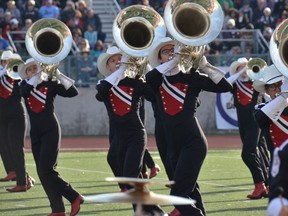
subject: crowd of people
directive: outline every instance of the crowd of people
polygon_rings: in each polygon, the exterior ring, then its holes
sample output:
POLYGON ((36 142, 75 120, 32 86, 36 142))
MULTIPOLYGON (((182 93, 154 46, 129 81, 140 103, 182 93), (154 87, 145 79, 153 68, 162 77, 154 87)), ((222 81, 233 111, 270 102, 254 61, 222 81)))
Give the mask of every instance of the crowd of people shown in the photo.
MULTIPOLYGON (((89 1, 80 0, 74 1, 70 0, 66 1, 50 0, 36 1, 32 0, 20 1, 8 0, 10 1, 2 1, 0 5, 0 49, 1 51, 9 49, 13 50, 17 50, 18 53, 22 55, 28 55, 24 42, 27 29, 36 21, 43 18, 53 18, 58 19, 67 25, 71 32, 76 46, 76 55, 81 56, 89 51, 89 55, 95 60, 104 49, 105 47, 106 33, 102 31, 102 22, 100 18, 88 4, 89 1), (12 39, 14 43, 9 43, 12 39), (8 35, 7 32, 11 32, 8 35)), ((85 76, 84 73, 79 73, 79 80, 86 84, 82 87, 86 87, 88 82, 86 78, 96 73, 96 67, 95 63, 89 73, 86 69, 82 70, 87 74, 85 76), (84 81, 80 79, 84 77, 84 81)))

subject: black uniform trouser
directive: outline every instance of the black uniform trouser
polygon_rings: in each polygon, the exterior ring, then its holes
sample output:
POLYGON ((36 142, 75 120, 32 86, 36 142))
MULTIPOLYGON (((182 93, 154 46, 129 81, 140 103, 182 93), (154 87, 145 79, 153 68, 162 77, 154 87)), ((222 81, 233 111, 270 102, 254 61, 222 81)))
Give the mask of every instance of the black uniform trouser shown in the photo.
POLYGON ((260 158, 260 154, 258 149, 258 145, 260 134, 260 132, 259 127, 257 123, 254 119, 252 111, 243 109, 244 110, 237 110, 238 123, 239 127, 239 131, 242 143, 242 145, 243 143, 241 156, 243 161, 249 169, 253 179, 254 184, 262 182, 265 182, 265 179, 262 168, 263 168, 261 159, 260 158))
POLYGON ((3 115, 1 113, 0 120, 0 135, 1 139, 0 144, 0 151, 5 170, 7 173, 11 171, 15 171, 17 176, 17 185, 26 185, 26 169, 25 165, 24 144, 26 129, 27 122, 22 107, 13 109, 13 114, 9 114, 3 115))
POLYGON ((261 167, 265 181, 265 184, 268 185, 269 174, 270 160, 270 159, 267 147, 266 141, 262 133, 261 132, 260 137, 258 144, 258 149, 261 167))
POLYGON ((65 212, 63 197, 72 202, 76 199, 79 194, 73 189, 71 185, 61 178, 60 174, 56 170, 58 155, 60 147, 60 129, 57 120, 53 117, 47 118, 44 123, 42 122, 31 123, 31 134, 32 150, 39 178, 46 193, 50 202, 50 205, 52 209, 52 212, 65 212))
POLYGON ((182 121, 178 121, 178 123, 169 122, 165 122, 165 126, 167 126, 167 131, 171 140, 171 143, 169 143, 169 156, 172 166, 174 170, 174 178, 175 183, 172 187, 170 194, 177 196, 194 199, 197 203, 194 205, 185 205, 175 206, 181 213, 182 216, 201 216, 206 215, 199 188, 197 182, 198 177, 207 152, 207 141, 205 136, 196 118, 192 116, 192 114, 182 121))
MULTIPOLYGON (((146 147, 147 139, 147 135, 142 123, 131 119, 131 124, 127 123, 128 128, 124 127, 122 124, 117 127, 117 134, 116 136, 118 140, 117 150, 118 164, 119 162, 121 172, 123 177, 138 178, 142 169, 144 153, 146 147)), ((153 212, 160 213, 164 213, 162 209, 157 205, 142 205, 144 212, 153 214, 153 212)), ((131 190, 132 186, 130 185, 122 185, 131 190)), ((135 211, 137 206, 133 205, 135 211)))
POLYGON ((169 180, 173 180, 173 172, 169 158, 168 153, 168 140, 165 132, 165 128, 164 128, 161 120, 156 118, 155 119, 155 138, 157 147, 160 157, 165 169, 167 175, 169 180))

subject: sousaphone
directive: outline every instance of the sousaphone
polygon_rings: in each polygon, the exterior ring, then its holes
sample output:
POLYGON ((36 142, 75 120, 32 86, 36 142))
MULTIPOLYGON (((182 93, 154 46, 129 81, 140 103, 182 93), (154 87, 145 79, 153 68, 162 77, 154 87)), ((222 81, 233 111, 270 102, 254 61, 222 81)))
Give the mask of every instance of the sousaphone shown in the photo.
POLYGON ((45 18, 37 21, 28 29, 26 34, 25 41, 26 48, 31 57, 38 61, 46 73, 51 77, 55 71, 58 67, 59 63, 68 55, 71 49, 73 40, 71 32, 69 28, 62 22, 56 19, 50 18, 45 18))
POLYGON ((169 0, 165 8, 164 14, 164 18, 167 29, 172 36, 178 41, 183 44, 182 50, 179 54, 181 55, 181 61, 187 71, 191 67, 197 68, 201 59, 204 54, 205 46, 214 40, 220 33, 222 29, 223 24, 224 16, 222 9, 218 1, 214 0, 169 0))
POLYGON ((130 56, 129 62, 126 62, 127 66, 126 71, 127 74, 136 70, 141 73, 146 69, 147 62, 147 58, 146 58, 149 54, 154 43, 160 39, 166 36, 166 29, 164 21, 160 14, 151 7, 142 5, 133 5, 123 9, 123 10, 119 12, 114 21, 113 26, 113 36, 116 43, 119 48, 124 52, 130 56))
POLYGON ((269 49, 270 47, 270 54, 272 61, 277 69, 285 76, 288 77, 288 19, 286 19, 278 25, 274 31, 270 40, 269 49))

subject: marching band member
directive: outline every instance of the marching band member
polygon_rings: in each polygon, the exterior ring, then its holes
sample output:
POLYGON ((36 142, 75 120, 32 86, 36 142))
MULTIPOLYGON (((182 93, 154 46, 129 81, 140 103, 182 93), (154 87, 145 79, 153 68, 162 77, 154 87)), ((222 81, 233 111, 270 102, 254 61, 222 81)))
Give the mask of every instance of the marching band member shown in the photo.
MULTIPOLYGON (((100 80, 96 86, 97 91, 96 100, 104 102, 108 113, 110 128, 109 130, 110 146, 108 153, 108 161, 111 153, 118 164, 113 167, 110 165, 112 169, 115 176, 139 178, 143 161, 144 152, 146 147, 147 139, 147 134, 140 116, 139 111, 141 99, 144 96, 148 98, 153 96, 153 92, 148 88, 143 80, 137 76, 134 78, 126 76, 125 72, 126 66, 124 63, 128 61, 126 54, 120 52, 120 50, 115 46, 108 48, 106 53, 99 56, 97 63, 99 70, 106 78, 102 80, 100 80), (120 170, 113 170, 115 167, 120 170)), ((163 215, 164 213, 160 207, 155 205, 144 205, 143 208, 144 212, 154 215, 163 215)), ((132 188, 129 184, 124 186, 128 189, 132 188)))
MULTIPOLYGON (((154 134, 157 147, 162 163, 164 166, 167 175, 169 180, 173 180, 173 171, 168 156, 168 145, 169 139, 167 139, 167 135, 166 134, 164 126, 163 128, 164 123, 162 122, 162 118, 160 114, 160 111, 157 105, 156 98, 156 96, 154 99, 150 101, 151 103, 154 115, 155 123, 154 134)), ((166 37, 161 39, 160 38, 161 44, 161 46, 159 43, 159 47, 156 47, 151 53, 148 58, 149 58, 149 62, 152 68, 154 68, 159 65, 166 62, 171 58, 173 57, 174 53, 169 50, 174 49, 175 43, 176 41, 171 39, 170 37, 166 37), (160 48, 165 45, 168 49, 164 52, 168 52, 164 55, 160 55, 160 48)))
POLYGON ((258 199, 268 196, 268 191, 266 187, 267 181, 268 176, 266 167, 263 165, 263 161, 261 160, 259 151, 257 147, 260 139, 260 130, 255 120, 253 115, 255 106, 258 102, 259 92, 255 91, 252 85, 253 83, 251 79, 248 76, 246 71, 247 69, 248 60, 245 58, 239 58, 238 60, 233 62, 230 66, 229 72, 231 76, 227 79, 233 85, 233 89, 232 93, 234 98, 234 104, 236 108, 237 114, 239 131, 242 143, 242 151, 241 155, 242 159, 250 171, 252 175, 253 181, 255 186, 253 192, 247 196, 247 198, 254 199, 258 199))
POLYGON ((157 106, 167 135, 168 145, 168 155, 173 171, 173 179, 176 183, 172 186, 170 194, 177 196, 194 199, 197 203, 194 205, 176 205, 177 211, 174 210, 168 215, 173 216, 177 215, 188 216, 202 216, 206 214, 200 191, 197 182, 200 170, 207 152, 207 140, 195 115, 196 109, 198 105, 198 99, 199 93, 203 90, 213 92, 226 92, 232 90, 232 86, 224 77, 224 73, 220 72, 214 66, 209 67, 206 58, 202 58, 200 69, 206 70, 206 75, 200 73, 195 69, 192 68, 187 74, 179 70, 179 56, 177 55, 171 60, 171 55, 180 51, 180 46, 176 43, 175 47, 163 39, 158 42, 153 48, 153 52, 155 52, 159 59, 163 59, 162 63, 146 74, 146 80, 153 90, 155 94, 157 106))
POLYGON ((0 179, 0 181, 10 181, 16 180, 16 186, 12 188, 7 188, 7 191, 12 192, 24 192, 30 189, 33 185, 34 179, 28 176, 26 172, 24 149, 24 141, 26 130, 27 124, 27 120, 23 105, 21 102, 21 97, 19 93, 19 80, 15 80, 8 76, 6 70, 7 65, 11 59, 20 58, 18 54, 14 54, 10 51, 3 51, 1 58, 0 83, 0 138, 1 136, 0 145, 0 152, 2 159, 4 167, 7 173, 6 177, 0 179))
MULTIPOLYGON (((108 48, 106 52, 100 55, 97 60, 97 66, 99 70, 100 73, 105 77, 109 76, 110 74, 118 69, 120 65, 122 54, 122 52, 115 46, 111 46, 113 47, 108 48), (106 63, 108 67, 107 69, 106 67, 106 63)), ((109 118, 109 144, 110 144, 107 155, 107 161, 115 177, 118 177, 122 175, 118 161, 117 151, 118 141, 115 135, 115 131, 113 123, 111 122, 111 118, 109 118)), ((122 192, 126 191, 127 189, 124 185, 120 184, 119 185, 119 186, 122 192)), ((97 95, 96 93, 96 99, 98 100, 97 95)), ((96 86, 96 91, 97 89, 97 84, 96 86)))
POLYGON ((31 141, 32 151, 36 165, 38 175, 44 189, 49 199, 52 212, 49 216, 65 216, 65 208, 63 200, 63 197, 67 199, 71 204, 71 209, 70 216, 76 215, 79 211, 84 199, 71 185, 64 180, 56 170, 57 162, 60 146, 61 132, 58 120, 54 112, 54 100, 57 95, 64 97, 73 97, 77 95, 78 91, 74 85, 74 81, 64 75, 57 69, 55 73, 57 80, 55 80, 42 76, 41 66, 32 58, 26 60, 25 64, 21 64, 18 66, 20 75, 23 80, 20 84, 20 93, 25 100, 25 104, 29 115, 31 127, 30 133, 31 141))
MULTIPOLYGON (((272 157, 274 148, 280 146, 281 143, 284 142, 287 137, 287 132, 282 130, 271 130, 272 125, 274 122, 270 120, 268 116, 260 109, 266 105, 266 103, 262 103, 257 105, 255 111, 255 118, 261 129, 264 133, 268 148, 272 157)), ((271 100, 275 99, 281 90, 282 81, 284 77, 277 69, 274 65, 269 66, 263 69, 263 80, 257 80, 253 82, 254 89, 260 93, 265 93, 269 96, 271 100)), ((285 115, 285 111, 281 114, 285 115)), ((278 128, 275 124, 274 127, 278 128)))
POLYGON ((270 171, 269 188, 270 189, 269 198, 270 201, 277 197, 275 193, 278 187, 283 188, 283 192, 282 196, 288 199, 288 163, 287 165, 288 157, 288 143, 287 139, 288 131, 287 126, 288 128, 288 100, 287 102, 288 94, 288 78, 283 76, 277 69, 274 65, 265 68, 263 80, 254 84, 255 89, 260 92, 266 92, 270 96, 272 100, 265 104, 259 105, 257 110, 255 112, 255 117, 260 126, 265 132, 267 136, 267 140, 269 144, 269 148, 273 150, 272 162, 270 171))

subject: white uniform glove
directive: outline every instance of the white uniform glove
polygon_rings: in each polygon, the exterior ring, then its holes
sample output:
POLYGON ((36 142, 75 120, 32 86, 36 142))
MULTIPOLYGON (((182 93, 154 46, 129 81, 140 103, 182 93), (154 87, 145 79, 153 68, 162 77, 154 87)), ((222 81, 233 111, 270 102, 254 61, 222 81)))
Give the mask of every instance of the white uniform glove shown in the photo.
POLYGON ((6 72, 6 67, 2 67, 1 65, 0 72, 0 77, 2 77, 6 72))
POLYGON ((174 47, 174 53, 176 54, 180 53, 182 48, 181 47, 181 43, 178 41, 177 41, 174 47))
POLYGON ((157 66, 156 68, 160 73, 165 74, 170 71, 177 67, 178 67, 179 59, 180 61, 180 57, 181 56, 178 55, 174 56, 172 60, 169 61, 164 63, 157 66))
POLYGON ((283 82, 281 86, 281 93, 280 93, 283 97, 288 98, 288 78, 286 77, 284 77, 283 82))
POLYGON ((238 80, 241 75, 246 72, 247 68, 247 66, 246 66, 238 72, 227 78, 227 81, 231 83, 232 84, 233 84, 237 81, 235 80, 238 80))
POLYGON ((117 86, 121 79, 125 78, 125 76, 124 72, 126 68, 126 64, 125 66, 124 62, 125 64, 128 60, 128 56, 125 54, 123 54, 121 58, 121 64, 119 68, 107 77, 104 79, 112 85, 115 86, 117 86))
POLYGON ((288 105, 288 81, 287 77, 285 77, 281 86, 281 93, 276 98, 272 100, 261 109, 271 120, 276 121, 277 121, 283 111, 288 105))
POLYGON ((75 82, 74 80, 68 77, 59 71, 59 69, 57 69, 55 73, 56 78, 59 80, 66 90, 68 90, 75 82))
POLYGON ((201 70, 208 75, 209 78, 216 84, 218 84, 223 77, 225 76, 225 72, 218 68, 210 64, 207 60, 205 56, 203 56, 199 64, 199 69, 201 70))
POLYGON ((41 75, 41 73, 37 73, 29 79, 27 83, 30 85, 32 85, 35 89, 36 87, 36 86, 42 82, 41 75))

